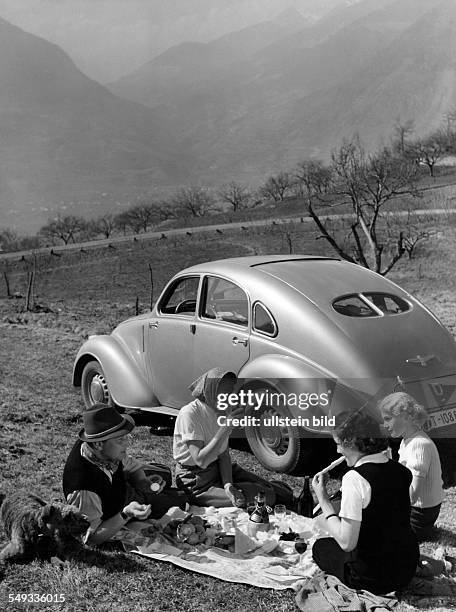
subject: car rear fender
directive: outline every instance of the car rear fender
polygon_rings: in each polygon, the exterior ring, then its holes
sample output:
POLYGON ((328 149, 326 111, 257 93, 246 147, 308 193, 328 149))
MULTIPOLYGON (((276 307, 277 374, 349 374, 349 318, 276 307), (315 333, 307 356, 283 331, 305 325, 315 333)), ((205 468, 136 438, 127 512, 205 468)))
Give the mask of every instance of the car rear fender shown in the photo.
MULTIPOLYGON (((261 386, 265 384, 282 392, 295 394, 304 393, 320 393, 328 391, 328 385, 331 385, 331 378, 311 365, 289 356, 269 354, 261 356, 246 365, 239 373, 238 377, 243 379, 245 387, 251 388, 261 386)), ((287 405, 293 416, 299 415, 303 416, 302 408, 295 406, 287 405)))
POLYGON ((77 387, 81 386, 82 373, 86 364, 93 360, 98 361, 103 369, 111 396, 116 405, 127 408, 140 408, 151 407, 160 405, 150 386, 138 369, 132 357, 128 355, 124 347, 112 335, 97 335, 89 338, 82 346, 78 352, 73 370, 73 385, 77 387))

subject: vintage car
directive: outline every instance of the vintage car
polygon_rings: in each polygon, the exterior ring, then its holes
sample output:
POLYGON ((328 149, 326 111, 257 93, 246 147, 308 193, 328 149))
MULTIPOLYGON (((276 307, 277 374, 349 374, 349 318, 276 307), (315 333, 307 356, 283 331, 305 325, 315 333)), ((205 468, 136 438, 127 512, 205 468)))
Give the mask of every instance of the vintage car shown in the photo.
POLYGON ((81 388, 86 407, 98 402, 110 403, 122 410, 129 409, 176 415, 180 407, 191 400, 188 384, 214 366, 233 371, 240 377, 242 388, 267 393, 261 406, 247 406, 245 415, 261 415, 259 422, 245 421, 245 433, 252 450, 262 464, 270 469, 289 473, 300 470, 315 444, 314 439, 329 429, 330 416, 342 410, 374 409, 378 398, 394 390, 407 390, 426 406, 429 412, 428 428, 438 435, 447 435, 456 421, 456 344, 448 331, 424 305, 391 281, 362 267, 334 258, 293 255, 274 255, 236 258, 204 263, 185 269, 170 280, 151 311, 122 322, 111 334, 90 337, 79 350, 74 366, 73 384, 81 388), (319 400, 296 404, 296 396, 319 400), (283 402, 294 394, 295 401, 283 402))

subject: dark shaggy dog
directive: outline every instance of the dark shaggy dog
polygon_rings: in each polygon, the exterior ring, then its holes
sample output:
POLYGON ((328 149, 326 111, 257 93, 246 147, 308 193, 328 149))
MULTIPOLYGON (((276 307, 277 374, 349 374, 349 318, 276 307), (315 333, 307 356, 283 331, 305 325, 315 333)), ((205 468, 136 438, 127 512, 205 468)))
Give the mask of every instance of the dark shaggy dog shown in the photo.
POLYGON ((67 557, 81 549, 81 537, 87 531, 89 524, 85 517, 73 506, 57 502, 48 504, 37 496, 23 492, 18 492, 6 498, 0 493, 0 522, 10 542, 0 552, 0 562, 17 561, 27 561, 35 558, 48 559, 54 556, 67 557))

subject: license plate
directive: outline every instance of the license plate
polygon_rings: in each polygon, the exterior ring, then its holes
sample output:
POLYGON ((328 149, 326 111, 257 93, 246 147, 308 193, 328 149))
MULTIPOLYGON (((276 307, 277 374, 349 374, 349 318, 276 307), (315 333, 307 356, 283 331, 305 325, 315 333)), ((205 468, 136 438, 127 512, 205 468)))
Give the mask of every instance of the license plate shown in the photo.
POLYGON ((443 427, 456 424, 456 405, 446 409, 438 412, 433 412, 429 417, 424 427, 426 431, 433 430, 443 427))
MULTIPOLYGON (((443 415, 450 411, 452 415, 452 409, 456 404, 456 376, 451 376, 439 377, 431 379, 407 382, 404 389, 410 394, 427 409, 431 416, 443 415)), ((449 424, 443 422, 441 426, 449 424)))

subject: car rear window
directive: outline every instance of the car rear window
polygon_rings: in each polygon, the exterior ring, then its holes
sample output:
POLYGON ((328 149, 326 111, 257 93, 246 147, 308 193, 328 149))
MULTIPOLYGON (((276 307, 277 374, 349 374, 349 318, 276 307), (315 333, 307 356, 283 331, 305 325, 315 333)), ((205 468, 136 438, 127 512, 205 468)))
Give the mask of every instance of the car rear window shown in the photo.
POLYGON ((399 297, 391 294, 379 293, 363 293, 364 296, 368 298, 371 302, 385 314, 399 314, 407 311, 411 308, 406 301, 399 297))
POLYGON ((396 295, 377 292, 362 293, 343 296, 333 301, 332 305, 335 311, 343 315, 353 317, 371 317, 400 314, 409 310, 411 306, 404 300, 396 295))

